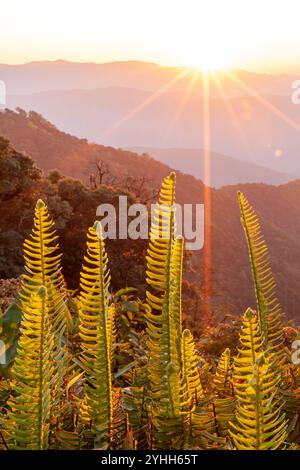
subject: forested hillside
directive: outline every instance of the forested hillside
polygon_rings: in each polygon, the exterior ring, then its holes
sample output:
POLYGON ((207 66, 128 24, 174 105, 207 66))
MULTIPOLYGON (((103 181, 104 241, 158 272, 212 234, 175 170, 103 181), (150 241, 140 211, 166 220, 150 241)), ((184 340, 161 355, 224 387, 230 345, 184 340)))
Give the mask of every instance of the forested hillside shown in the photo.
MULTIPOLYGON (((48 172, 55 167, 66 175, 80 178, 83 183, 77 180, 63 177, 51 172, 47 178, 43 178, 30 159, 25 161, 30 170, 26 170, 7 155, 6 144, 2 144, 0 161, 1 195, 1 245, 7 244, 0 257, 0 277, 16 277, 21 271, 22 262, 20 249, 23 237, 30 226, 34 205, 38 197, 45 197, 62 233, 62 243, 66 246, 64 258, 67 280, 72 283, 72 279, 79 271, 78 247, 83 247, 86 228, 92 221, 98 204, 110 200, 116 201, 121 188, 142 202, 150 202, 157 191, 160 180, 170 172, 170 168, 148 157, 141 157, 134 153, 92 144, 61 132, 36 113, 26 114, 22 111, 16 112, 8 111, 0 114, 0 132, 10 139, 18 151, 25 151, 33 157, 39 167, 48 172), (103 174, 101 183, 96 162, 102 165, 103 174), (94 181, 90 181, 90 174, 94 173, 94 181), (76 213, 76 221, 71 217, 76 213)), ((300 196, 300 180, 277 187, 263 184, 252 184, 229 186, 216 190, 211 190, 212 202, 212 279, 214 312, 220 318, 226 312, 238 314, 254 302, 250 281, 251 275, 247 258, 247 249, 243 239, 237 200, 237 191, 242 190, 256 209, 260 217, 272 258, 280 299, 288 316, 297 318, 297 306, 300 301, 299 285, 300 277, 298 268, 300 261, 300 208, 298 203, 300 196)), ((143 259, 141 255, 144 248, 141 241, 141 250, 129 251, 119 264, 124 270, 120 272, 118 267, 114 276, 115 284, 122 277, 126 283, 142 284, 143 259), (136 257, 136 263, 126 263, 131 256, 136 257)), ((178 172, 176 192, 178 202, 203 202, 203 184, 192 177, 178 172)), ((203 283, 203 251, 191 255, 194 272, 187 273, 186 278, 193 283, 198 278, 203 283)), ((201 307, 192 305, 196 316, 201 314, 201 307)))
MULTIPOLYGON (((52 124, 37 113, 33 112, 27 113, 19 108, 17 112, 9 110, 0 113, 0 134, 9 139, 17 150, 28 154, 34 159, 40 168, 47 172, 52 169, 57 169, 66 175, 78 178, 89 185, 91 173, 95 175, 97 186, 99 182, 98 166, 102 164, 104 174, 100 183, 117 185, 131 189, 132 179, 143 177, 149 185, 158 189, 161 181, 170 171, 169 167, 145 155, 141 158, 138 154, 128 151, 91 143, 60 131, 52 124)), ((197 199, 202 201, 203 186, 193 177, 188 175, 184 176, 178 171, 178 186, 177 195, 179 202, 191 202, 197 199)))

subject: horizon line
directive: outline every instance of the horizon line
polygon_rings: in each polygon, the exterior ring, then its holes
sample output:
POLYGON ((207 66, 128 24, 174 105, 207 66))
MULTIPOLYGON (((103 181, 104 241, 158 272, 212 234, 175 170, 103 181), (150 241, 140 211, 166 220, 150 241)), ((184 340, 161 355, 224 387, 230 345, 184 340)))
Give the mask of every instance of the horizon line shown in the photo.
MULTIPOLYGON (((14 67, 18 67, 39 64, 66 64, 89 65, 101 66, 101 65, 124 64, 141 64, 164 69, 187 69, 191 71, 196 70, 201 73, 206 71, 200 67, 198 68, 182 64, 166 65, 158 62, 154 62, 140 59, 134 59, 112 60, 100 62, 94 61, 86 61, 57 58, 58 59, 52 59, 32 60, 23 62, 13 63, 0 62, 0 66, 14 67)), ((241 67, 226 68, 219 68, 211 72, 216 73, 225 73, 227 69, 235 72, 246 72, 255 75, 259 75, 278 76, 282 75, 297 76, 298 72, 294 71, 290 71, 287 69, 279 71, 270 71, 255 70, 241 67)))

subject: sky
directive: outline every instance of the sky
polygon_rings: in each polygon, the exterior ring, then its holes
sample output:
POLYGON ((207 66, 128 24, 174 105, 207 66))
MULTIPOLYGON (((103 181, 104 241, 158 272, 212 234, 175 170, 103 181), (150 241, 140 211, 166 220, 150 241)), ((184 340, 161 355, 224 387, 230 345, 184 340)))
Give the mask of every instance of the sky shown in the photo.
POLYGON ((13 64, 39 60, 54 60, 61 59, 83 62, 103 62, 119 60, 139 60, 155 62, 164 65, 183 65, 207 69, 240 68, 267 72, 300 71, 300 0, 294 0, 151 0, 25 0, 2 0, 0 14, 0 62, 13 64))

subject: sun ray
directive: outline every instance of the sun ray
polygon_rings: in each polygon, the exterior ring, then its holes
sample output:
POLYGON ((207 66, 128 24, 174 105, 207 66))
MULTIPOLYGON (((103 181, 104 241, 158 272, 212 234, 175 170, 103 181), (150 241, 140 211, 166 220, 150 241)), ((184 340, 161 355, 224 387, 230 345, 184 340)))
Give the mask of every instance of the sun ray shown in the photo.
POLYGON ((246 135, 244 132, 239 120, 236 115, 233 106, 232 106, 230 101, 226 95, 225 92, 221 79, 219 75, 214 73, 211 73, 211 77, 217 88, 221 98, 223 101, 227 110, 227 111, 231 118, 233 124, 241 140, 250 153, 250 149, 248 143, 246 139, 246 135))
POLYGON ((186 90, 185 91, 177 107, 174 115, 171 121, 166 130, 164 137, 166 141, 167 139, 174 128, 184 108, 187 101, 193 90, 196 83, 199 78, 200 72, 196 69, 192 74, 186 90))
POLYGON ((211 296, 212 292, 211 285, 211 248, 212 250, 211 241, 211 222, 212 224, 211 215, 211 147, 210 114, 210 85, 208 73, 203 72, 203 146, 204 168, 204 218, 205 220, 204 227, 204 297, 206 322, 209 323, 211 318, 211 296))
POLYGON ((137 106, 124 116, 120 120, 116 122, 102 133, 99 138, 103 141, 103 139, 107 137, 114 131, 120 127, 146 108, 155 101, 168 90, 176 83, 185 77, 188 73, 188 68, 182 70, 173 78, 153 93, 145 100, 137 105, 137 106))
POLYGON ((294 129, 298 132, 300 132, 300 125, 290 117, 278 108, 266 98, 262 96, 256 91, 239 78, 235 76, 232 72, 225 72, 230 79, 235 83, 244 91, 255 98, 259 102, 288 125, 294 129))

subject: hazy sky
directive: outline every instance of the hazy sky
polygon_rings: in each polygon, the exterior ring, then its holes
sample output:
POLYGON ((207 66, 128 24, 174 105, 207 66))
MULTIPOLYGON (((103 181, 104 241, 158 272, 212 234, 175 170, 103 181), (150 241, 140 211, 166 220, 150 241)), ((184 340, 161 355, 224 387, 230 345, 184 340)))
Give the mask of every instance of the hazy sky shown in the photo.
POLYGON ((284 70, 288 68, 300 71, 300 0, 206 0, 80 0, 10 0, 1 2, 0 19, 0 63, 22 63, 34 60, 54 60, 59 58, 77 61, 91 61, 100 62, 133 59, 153 61, 166 65, 188 65, 211 68, 240 67, 257 70, 284 70))

